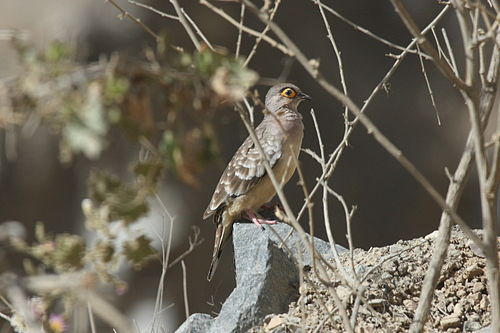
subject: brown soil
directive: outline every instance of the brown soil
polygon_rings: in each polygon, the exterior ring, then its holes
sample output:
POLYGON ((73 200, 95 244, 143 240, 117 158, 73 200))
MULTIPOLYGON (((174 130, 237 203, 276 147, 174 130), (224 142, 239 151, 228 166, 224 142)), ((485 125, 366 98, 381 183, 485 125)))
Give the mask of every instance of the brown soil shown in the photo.
MULTIPOLYGON (((411 324, 419 299, 420 291, 432 253, 435 233, 422 238, 399 242, 393 245, 366 251, 358 249, 354 250, 354 262, 360 277, 376 267, 363 283, 365 287, 364 300, 359 303, 355 332, 406 332, 411 324)), ((425 332, 472 332, 490 324, 490 306, 485 275, 485 260, 481 253, 470 243, 462 233, 454 228, 446 261, 433 300, 429 318, 425 328, 425 332)), ((290 305, 288 314, 268 315, 262 325, 251 330, 253 332, 344 332, 342 321, 327 287, 321 283, 313 271, 305 272, 305 282, 301 288, 301 297, 290 305)), ((337 278, 338 274, 329 271, 330 280, 334 282, 334 287, 345 305, 350 316, 357 298, 348 287, 337 278)), ((350 270, 349 252, 342 255, 346 269, 350 270)))

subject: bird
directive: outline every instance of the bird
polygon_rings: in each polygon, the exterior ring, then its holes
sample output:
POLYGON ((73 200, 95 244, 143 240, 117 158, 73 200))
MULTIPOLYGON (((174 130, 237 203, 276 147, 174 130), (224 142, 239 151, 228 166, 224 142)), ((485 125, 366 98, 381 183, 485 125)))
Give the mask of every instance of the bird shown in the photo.
MULTIPOLYGON (((273 224, 277 222, 264 219, 256 214, 257 210, 275 196, 276 192, 264 166, 264 159, 250 136, 241 144, 223 172, 214 192, 210 202, 203 215, 203 220, 213 215, 213 221, 216 227, 215 238, 212 259, 207 277, 208 282, 212 279, 221 255, 223 246, 232 234, 233 225, 235 221, 241 218, 247 218, 260 227, 264 224, 273 224)), ((304 126, 302 121, 303 117, 298 111, 299 104, 305 100, 311 100, 311 97, 301 91, 296 85, 289 83, 280 83, 271 87, 266 94, 265 101, 264 117, 260 124, 255 128, 255 134, 262 147, 265 157, 268 161, 278 182, 283 185, 287 183, 296 170, 296 159, 299 155, 303 137, 304 126)))

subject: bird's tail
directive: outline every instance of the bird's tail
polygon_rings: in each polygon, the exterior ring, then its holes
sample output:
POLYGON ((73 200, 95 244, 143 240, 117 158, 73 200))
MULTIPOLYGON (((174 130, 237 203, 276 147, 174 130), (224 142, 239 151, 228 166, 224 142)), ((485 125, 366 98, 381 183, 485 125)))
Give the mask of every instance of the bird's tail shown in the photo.
POLYGON ((224 223, 218 223, 217 226, 216 232, 212 259, 207 277, 207 281, 211 281, 217 267, 218 262, 221 255, 223 246, 232 233, 232 223, 227 224, 229 225, 224 225, 224 223))

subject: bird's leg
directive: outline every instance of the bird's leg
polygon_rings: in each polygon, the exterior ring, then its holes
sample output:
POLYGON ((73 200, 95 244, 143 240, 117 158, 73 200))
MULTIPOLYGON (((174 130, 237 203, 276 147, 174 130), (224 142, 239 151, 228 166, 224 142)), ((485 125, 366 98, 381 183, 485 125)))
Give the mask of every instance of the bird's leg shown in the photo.
POLYGON ((263 229, 264 229, 262 225, 263 224, 275 224, 278 222, 274 220, 269 220, 258 217, 253 211, 250 210, 246 211, 246 212, 247 217, 255 224, 263 229))

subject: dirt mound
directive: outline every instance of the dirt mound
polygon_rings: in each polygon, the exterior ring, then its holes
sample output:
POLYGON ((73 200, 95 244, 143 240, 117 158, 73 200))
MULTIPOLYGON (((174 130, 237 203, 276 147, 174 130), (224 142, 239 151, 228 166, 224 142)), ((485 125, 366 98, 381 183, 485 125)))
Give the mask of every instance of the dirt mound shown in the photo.
MULTIPOLYGON (((340 281, 334 271, 327 272, 333 285, 346 307, 349 317, 357 306, 356 332, 406 332, 411 324, 418 303, 420 291, 432 253, 435 233, 423 238, 399 242, 393 245, 366 251, 358 249, 354 250, 354 262, 359 279, 366 277, 363 283, 365 288, 364 299, 356 305, 356 297, 348 287, 340 281)), ((485 274, 485 259, 466 238, 462 233, 454 228, 446 261, 433 300, 429 319, 425 327, 425 331, 468 332, 475 331, 490 324, 490 307, 485 274)), ((290 304, 289 312, 285 314, 268 316, 262 326, 252 329, 253 332, 344 332, 341 318, 329 291, 313 271, 305 272, 305 282, 301 289, 301 296, 298 301, 290 304)), ((350 268, 350 257, 348 252, 340 255, 348 272, 350 268)))

